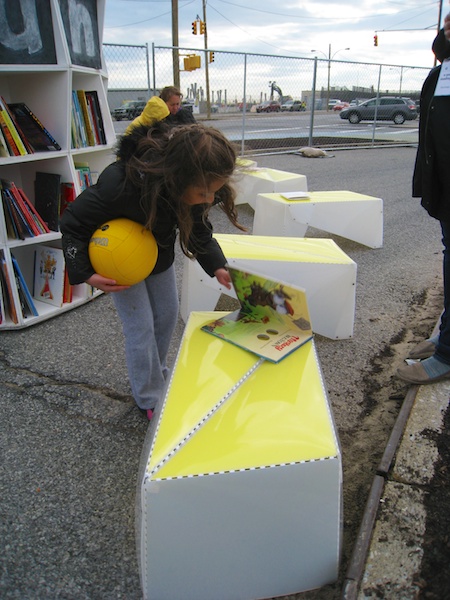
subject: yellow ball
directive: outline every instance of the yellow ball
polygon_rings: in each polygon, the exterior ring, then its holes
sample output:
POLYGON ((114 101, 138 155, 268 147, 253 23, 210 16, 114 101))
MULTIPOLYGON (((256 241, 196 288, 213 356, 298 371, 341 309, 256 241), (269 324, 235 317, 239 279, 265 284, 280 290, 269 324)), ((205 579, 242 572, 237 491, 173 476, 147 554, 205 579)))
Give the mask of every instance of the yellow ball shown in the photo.
POLYGON ((118 285, 133 285, 145 279, 152 271, 156 263, 158 255, 158 249, 156 241, 152 233, 141 224, 125 218, 119 218, 107 222, 97 229, 91 238, 89 245, 89 258, 96 273, 115 280, 118 285))

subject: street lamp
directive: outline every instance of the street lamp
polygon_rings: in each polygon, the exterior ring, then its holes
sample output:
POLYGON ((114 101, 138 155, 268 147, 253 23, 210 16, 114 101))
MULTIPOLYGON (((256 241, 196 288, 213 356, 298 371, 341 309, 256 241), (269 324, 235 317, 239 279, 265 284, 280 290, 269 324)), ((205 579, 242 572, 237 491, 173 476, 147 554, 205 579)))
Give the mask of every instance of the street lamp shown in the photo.
POLYGON ((317 50, 311 50, 311 52, 315 52, 313 53, 319 52, 325 56, 325 57, 328 61, 328 69, 327 92, 327 111, 329 110, 330 88, 330 77, 331 65, 331 61, 338 52, 350 50, 350 47, 346 48, 340 49, 336 51, 332 54, 331 49, 331 44, 329 44, 328 53, 328 57, 323 51, 317 50))

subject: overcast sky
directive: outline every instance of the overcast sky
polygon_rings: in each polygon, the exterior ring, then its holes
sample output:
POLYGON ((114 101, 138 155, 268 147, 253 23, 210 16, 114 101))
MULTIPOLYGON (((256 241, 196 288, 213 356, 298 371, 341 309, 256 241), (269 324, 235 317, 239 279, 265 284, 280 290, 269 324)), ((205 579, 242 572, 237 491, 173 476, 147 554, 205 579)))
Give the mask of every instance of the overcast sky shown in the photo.
MULTIPOLYGON (((439 11, 439 1, 417 0, 251 0, 206 0, 206 13, 208 28, 208 48, 213 49, 312 58, 311 50, 315 49, 319 58, 327 57, 331 43, 331 55, 337 60, 429 67, 433 65, 431 44, 436 34, 439 11), (378 47, 374 47, 374 33, 378 32, 378 47)), ((150 44, 172 46, 172 0, 107 0, 103 42, 122 44, 150 44)), ((204 49, 203 36, 191 34, 192 21, 203 16, 203 0, 179 0, 179 47, 204 49)), ((449 0, 443 0, 442 19, 450 11, 449 0)))

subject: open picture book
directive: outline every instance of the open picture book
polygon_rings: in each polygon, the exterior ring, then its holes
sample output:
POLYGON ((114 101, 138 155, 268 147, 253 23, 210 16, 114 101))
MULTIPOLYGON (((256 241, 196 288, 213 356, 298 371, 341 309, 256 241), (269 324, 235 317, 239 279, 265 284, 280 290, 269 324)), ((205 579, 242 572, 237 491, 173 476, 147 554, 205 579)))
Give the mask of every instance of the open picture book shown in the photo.
POLYGON ((240 305, 239 309, 203 326, 202 330, 254 353, 271 362, 278 362, 307 342, 313 337, 305 290, 297 287, 268 279, 264 276, 229 267, 228 270, 240 305))

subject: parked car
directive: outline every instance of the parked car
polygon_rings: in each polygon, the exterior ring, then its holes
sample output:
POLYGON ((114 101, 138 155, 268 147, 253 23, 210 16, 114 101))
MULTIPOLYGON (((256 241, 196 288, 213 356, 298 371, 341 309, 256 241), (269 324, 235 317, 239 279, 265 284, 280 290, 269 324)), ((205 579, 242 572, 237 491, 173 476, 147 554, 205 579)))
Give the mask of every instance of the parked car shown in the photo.
POLYGON ((340 111, 349 106, 349 103, 347 102, 342 102, 338 104, 336 104, 334 105, 332 110, 338 112, 336 111, 340 111))
POLYGON ((193 101, 187 100, 183 100, 181 104, 181 108, 189 110, 192 114, 194 106, 193 101))
POLYGON ((304 102, 303 101, 295 100, 289 100, 281 105, 281 111, 288 111, 292 112, 297 111, 304 111, 306 110, 306 106, 304 102))
POLYGON ((336 104, 340 104, 341 102, 341 100, 339 99, 329 99, 328 102, 328 109, 333 109, 336 104))
POLYGON ((377 120, 387 121, 391 120, 396 124, 402 124, 407 120, 412 120, 416 119, 418 115, 416 106, 414 102, 408 98, 392 97, 381 97, 371 99, 355 106, 350 106, 340 111, 340 118, 349 120, 350 123, 354 124, 358 123, 362 120, 374 120, 376 111, 377 120))
POLYGON ((281 104, 281 111, 289 111, 294 102, 294 100, 289 100, 281 104))
POLYGON ((128 101, 119 107, 111 111, 112 118, 118 121, 125 120, 131 120, 140 115, 145 107, 146 105, 146 101, 128 101))
POLYGON ((368 99, 366 98, 356 98, 350 101, 350 106, 359 105, 366 101, 368 99))
POLYGON ((256 111, 257 113, 266 112, 277 112, 281 111, 281 105, 279 102, 275 101, 268 101, 260 104, 256 106, 256 111))

